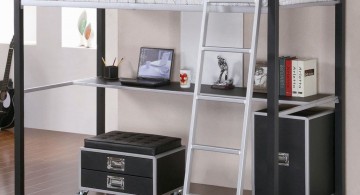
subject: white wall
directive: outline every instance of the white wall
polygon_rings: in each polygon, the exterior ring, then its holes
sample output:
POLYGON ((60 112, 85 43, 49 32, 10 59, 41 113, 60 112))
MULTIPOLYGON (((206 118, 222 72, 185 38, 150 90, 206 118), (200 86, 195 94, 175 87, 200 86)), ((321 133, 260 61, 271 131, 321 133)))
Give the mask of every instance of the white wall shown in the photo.
POLYGON ((346 1, 347 8, 346 21, 346 91, 346 160, 346 191, 348 195, 356 195, 360 194, 359 176, 360 170, 360 160, 359 139, 360 135, 359 126, 359 112, 360 108, 359 99, 360 94, 359 90, 360 76, 360 68, 359 64, 360 58, 359 51, 360 53, 360 46, 359 42, 360 28, 359 23, 360 13, 358 8, 360 7, 360 1, 346 1))
MULTIPOLYGON (((243 48, 243 14, 235 13, 230 14, 228 13, 211 13, 209 16, 209 21, 207 35, 206 45, 209 46, 232 47, 243 48)), ((192 70, 192 81, 195 82, 196 74, 197 59, 200 40, 200 36, 202 13, 200 12, 181 12, 181 35, 180 39, 181 45, 181 68, 189 69, 192 70)), ((235 53, 213 52, 205 52, 204 67, 202 79, 202 84, 213 84, 219 78, 220 70, 218 63, 217 56, 220 55, 225 58, 229 67, 229 79, 233 79, 236 86, 243 86, 243 54, 235 53)))
POLYGON ((119 57, 124 57, 124 61, 119 69, 121 77, 136 77, 138 65, 140 47, 149 47, 170 48, 175 49, 175 67, 172 71, 172 79, 174 80, 178 79, 180 63, 180 44, 179 40, 180 34, 180 27, 179 22, 180 16, 180 12, 170 12, 162 11, 158 12, 150 11, 137 11, 119 10, 119 30, 118 34, 119 42, 119 57))
MULTIPOLYGON (((14 18, 14 13, 13 9, 14 5, 14 1, 10 0, 2 0, 0 4, 0 22, 1 26, 0 37, 0 42, 1 44, 5 44, 10 42, 13 36, 14 32, 14 27, 12 18, 14 18)), ((24 38, 25 44, 32 44, 36 43, 36 31, 34 27, 35 25, 36 27, 36 7, 34 7, 28 6, 24 8, 24 27, 25 25, 24 34, 24 38)))
MULTIPOLYGON (((61 47, 61 8, 43 8, 39 7, 37 10, 37 44, 33 46, 25 46, 25 88, 29 88, 84 78, 96 76, 96 50, 92 49, 66 48, 61 47)), ((96 88, 77 86, 66 87, 33 93, 25 94, 25 127, 88 134, 95 134, 96 130, 96 88)), ((107 129, 117 129, 117 90, 107 90, 107 129)), ((117 44, 112 44, 112 40, 117 40, 117 37, 113 30, 117 31, 117 25, 108 25, 107 32, 111 34, 110 41, 107 45, 108 53, 112 58, 117 56, 117 44)), ((6 58, 7 45, 0 45, 1 54, 0 58, 1 62, 5 62, 6 58)), ((109 17, 112 24, 117 23, 117 17, 109 17)), ((107 15, 114 15, 110 10, 107 15)))

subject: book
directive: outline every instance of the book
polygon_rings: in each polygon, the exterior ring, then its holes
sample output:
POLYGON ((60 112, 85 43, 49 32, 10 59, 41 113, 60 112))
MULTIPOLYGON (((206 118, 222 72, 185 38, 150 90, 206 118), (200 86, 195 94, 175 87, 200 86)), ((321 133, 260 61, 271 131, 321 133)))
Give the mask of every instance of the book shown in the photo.
POLYGON ((291 64, 292 74, 292 96, 294 97, 298 97, 298 82, 297 84, 298 80, 298 60, 294 59, 296 60, 292 60, 292 66, 291 64))
POLYGON ((296 57, 289 57, 285 59, 285 93, 286 91, 285 95, 287 96, 290 96, 291 98, 292 94, 292 60, 296 59, 296 57))
POLYGON ((315 59, 305 59, 303 60, 298 60, 298 74, 299 72, 298 79, 298 96, 301 97, 305 97, 317 94, 317 60, 315 59))
POLYGON ((282 56, 281 58, 280 56, 279 63, 279 95, 284 96, 286 95, 285 80, 285 59, 287 58, 286 56, 282 56))

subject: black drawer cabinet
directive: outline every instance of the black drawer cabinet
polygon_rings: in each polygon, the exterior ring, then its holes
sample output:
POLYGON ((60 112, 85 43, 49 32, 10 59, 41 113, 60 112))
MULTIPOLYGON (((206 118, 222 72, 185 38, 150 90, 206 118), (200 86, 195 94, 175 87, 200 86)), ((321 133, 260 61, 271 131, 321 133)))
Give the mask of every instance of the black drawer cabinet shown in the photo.
MULTIPOLYGON (((334 193, 334 114, 332 110, 326 109, 317 108, 299 112, 279 119, 279 195, 330 195, 334 193)), ((266 110, 255 112, 254 121, 254 140, 255 156, 254 154, 255 166, 254 170, 255 172, 255 195, 267 195, 266 186, 268 181, 264 180, 267 170, 267 147, 266 149, 267 142, 266 138, 267 132, 267 121, 266 110)))
POLYGON ((80 190, 88 190, 112 194, 116 194, 115 192, 122 194, 151 195, 161 195, 183 187, 185 168, 185 147, 181 147, 155 156, 142 155, 87 148, 81 148, 81 185, 80 190))
POLYGON ((80 176, 80 188, 81 192, 91 191, 109 194, 113 194, 158 195, 169 194, 177 191, 182 188, 184 180, 185 170, 185 147, 181 146, 181 140, 177 138, 145 134, 122 132, 116 131, 90 138, 85 140, 85 147, 81 147, 80 176))

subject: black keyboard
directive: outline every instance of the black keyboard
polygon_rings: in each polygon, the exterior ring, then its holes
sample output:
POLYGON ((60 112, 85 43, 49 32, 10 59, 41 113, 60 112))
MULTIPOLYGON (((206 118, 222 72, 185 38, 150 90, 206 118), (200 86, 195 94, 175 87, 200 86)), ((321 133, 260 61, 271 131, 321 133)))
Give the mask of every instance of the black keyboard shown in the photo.
POLYGON ((120 78, 120 81, 122 85, 133 86, 150 87, 156 87, 166 85, 170 83, 169 81, 163 80, 154 80, 138 79, 120 78))

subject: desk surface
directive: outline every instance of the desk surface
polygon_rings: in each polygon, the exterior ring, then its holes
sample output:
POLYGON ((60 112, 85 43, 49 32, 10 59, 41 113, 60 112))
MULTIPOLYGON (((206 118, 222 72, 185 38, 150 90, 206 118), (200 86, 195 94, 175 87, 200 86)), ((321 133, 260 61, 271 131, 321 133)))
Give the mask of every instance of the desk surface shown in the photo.
MULTIPOLYGON (((194 91, 194 84, 192 84, 190 88, 181 88, 178 82, 172 82, 168 85, 154 88, 137 87, 131 86, 123 86, 119 80, 106 80, 102 78, 93 77, 93 78, 82 79, 73 81, 74 86, 75 85, 89 86, 98 87, 118 89, 123 89, 140 91, 144 91, 162 93, 182 95, 193 95, 194 91)), ((246 96, 246 88, 237 87, 231 90, 224 90, 212 89, 210 85, 201 85, 201 94, 209 94, 217 96, 228 96, 233 98, 244 99, 246 96)), ((291 97, 281 96, 279 97, 280 103, 285 104, 289 104, 300 105, 304 104, 324 98, 333 95, 329 94, 319 94, 303 98, 299 97, 291 97)), ((260 101, 266 102, 267 97, 267 93, 254 93, 253 97, 254 101, 260 101)))

